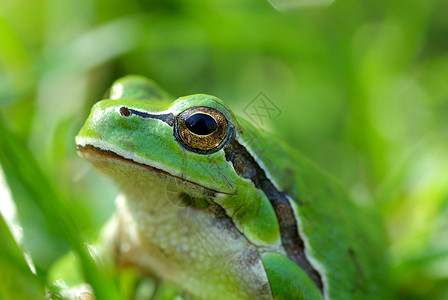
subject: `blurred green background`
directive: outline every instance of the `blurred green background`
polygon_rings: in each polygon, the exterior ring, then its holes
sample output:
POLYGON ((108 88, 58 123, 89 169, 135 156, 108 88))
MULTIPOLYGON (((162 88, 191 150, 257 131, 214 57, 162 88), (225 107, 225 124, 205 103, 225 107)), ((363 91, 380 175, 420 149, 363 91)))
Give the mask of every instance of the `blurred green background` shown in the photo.
MULTIPOLYGON (((0 0, 0 122, 3 126, 0 144, 3 175, 0 184, 3 211, 14 212, 5 200, 12 195, 23 230, 18 230, 43 279, 49 265, 69 248, 63 233, 56 231, 58 218, 65 219, 64 209, 46 207, 46 191, 51 190, 66 203, 83 237, 92 242, 113 209, 113 200, 117 190, 109 180, 99 176, 76 155, 74 137, 86 118, 93 103, 102 98, 109 85, 118 77, 129 74, 141 74, 153 79, 173 95, 182 96, 194 93, 209 93, 221 98, 239 114, 262 91, 281 111, 280 116, 273 116, 263 127, 281 136, 324 169, 335 175, 360 203, 377 208, 384 220, 390 241, 393 282, 400 299, 448 299, 448 17, 448 2, 440 0, 388 0, 367 1, 337 0, 327 7, 307 7, 278 11, 265 0, 107 0, 0 0), (32 157, 5 150, 13 139, 31 151, 32 157), (44 172, 35 176, 27 169, 34 159, 44 172), (43 201, 33 200, 37 194, 43 201)), ((0 268, 8 260, 4 250, 0 255, 0 268)))

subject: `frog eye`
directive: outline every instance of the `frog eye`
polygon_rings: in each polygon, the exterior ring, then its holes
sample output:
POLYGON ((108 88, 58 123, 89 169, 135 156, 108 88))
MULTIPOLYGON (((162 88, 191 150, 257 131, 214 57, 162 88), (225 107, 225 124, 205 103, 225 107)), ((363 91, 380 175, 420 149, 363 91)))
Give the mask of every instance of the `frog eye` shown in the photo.
POLYGON ((187 148, 187 149, 201 153, 211 153, 219 150, 228 133, 228 124, 224 115, 216 109, 202 106, 198 106, 187 109, 180 113, 176 119, 175 126, 175 135, 179 142, 187 148))

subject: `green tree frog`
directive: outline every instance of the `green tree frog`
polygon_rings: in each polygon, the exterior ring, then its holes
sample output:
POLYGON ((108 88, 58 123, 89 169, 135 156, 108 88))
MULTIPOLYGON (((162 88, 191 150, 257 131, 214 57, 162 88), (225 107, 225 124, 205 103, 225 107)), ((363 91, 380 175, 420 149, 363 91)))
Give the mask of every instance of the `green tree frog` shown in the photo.
POLYGON ((172 283, 181 291, 197 299, 387 299, 387 265, 385 261, 384 238, 374 218, 353 203, 346 192, 329 176, 321 171, 286 143, 271 134, 258 129, 242 118, 237 118, 225 103, 214 96, 199 94, 173 99, 149 79, 138 76, 128 76, 116 81, 111 88, 107 99, 97 102, 76 138, 78 153, 96 169, 110 177, 118 184, 122 193, 116 200, 117 209, 112 227, 113 258, 117 266, 133 266, 144 273, 172 283))

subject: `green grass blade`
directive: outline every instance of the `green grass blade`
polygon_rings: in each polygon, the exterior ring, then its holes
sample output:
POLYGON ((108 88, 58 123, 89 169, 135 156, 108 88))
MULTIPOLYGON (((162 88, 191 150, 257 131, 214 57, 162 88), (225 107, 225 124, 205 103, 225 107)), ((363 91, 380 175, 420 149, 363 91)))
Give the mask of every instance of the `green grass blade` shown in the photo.
POLYGON ((78 256, 86 279, 92 286, 98 299, 120 299, 117 287, 115 281, 99 270, 94 262, 71 214, 66 200, 58 191, 44 174, 31 153, 24 145, 22 145, 15 135, 10 132, 0 119, 0 136, 2 137, 0 145, 0 162, 8 172, 13 172, 15 176, 32 197, 35 202, 44 215, 49 225, 68 242, 73 250, 78 256))
POLYGON ((2 214, 0 214, 0 272, 2 279, 0 282, 0 299, 44 299, 44 285, 35 274, 32 273, 25 260, 23 253, 16 243, 3 218, 2 214))

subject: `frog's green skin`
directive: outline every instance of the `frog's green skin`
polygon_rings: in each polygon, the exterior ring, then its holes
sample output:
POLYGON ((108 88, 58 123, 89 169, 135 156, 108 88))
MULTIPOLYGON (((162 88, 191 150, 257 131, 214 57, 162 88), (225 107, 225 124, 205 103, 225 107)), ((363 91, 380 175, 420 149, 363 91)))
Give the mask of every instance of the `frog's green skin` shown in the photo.
POLYGON ((80 155, 100 171, 113 178, 120 186, 122 193, 118 198, 114 227, 114 239, 115 259, 118 265, 131 265, 149 274, 174 283, 181 290, 200 299, 387 299, 387 271, 384 260, 384 243, 380 228, 372 218, 353 204, 346 193, 334 181, 282 141, 236 117, 222 101, 212 96, 199 94, 180 98, 172 102, 168 95, 147 79, 137 76, 128 76, 115 82, 108 98, 97 103, 76 139, 80 155), (178 115, 187 109, 200 106, 217 109, 229 123, 223 141, 215 148, 205 151, 185 146, 175 134, 178 115))

